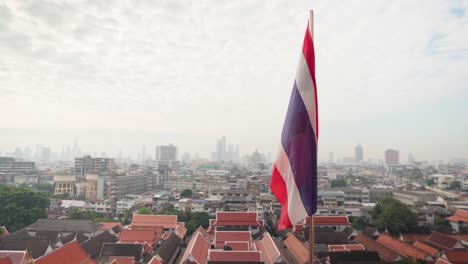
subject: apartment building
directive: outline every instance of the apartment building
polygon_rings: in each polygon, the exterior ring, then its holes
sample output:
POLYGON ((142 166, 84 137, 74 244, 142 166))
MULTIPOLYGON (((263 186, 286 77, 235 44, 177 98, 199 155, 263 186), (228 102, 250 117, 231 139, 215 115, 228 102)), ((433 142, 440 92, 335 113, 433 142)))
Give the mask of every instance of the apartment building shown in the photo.
POLYGON ((89 155, 84 155, 86 156, 75 158, 74 168, 75 172, 75 173, 79 174, 84 175, 88 173, 108 173, 116 169, 116 165, 114 159, 112 158, 94 158, 89 155))

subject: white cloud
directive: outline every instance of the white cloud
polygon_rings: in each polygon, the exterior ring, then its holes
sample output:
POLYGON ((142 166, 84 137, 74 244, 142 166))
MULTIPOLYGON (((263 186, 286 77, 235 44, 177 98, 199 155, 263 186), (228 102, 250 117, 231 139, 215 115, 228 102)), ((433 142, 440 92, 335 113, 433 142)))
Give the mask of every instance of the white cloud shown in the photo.
MULTIPOLYGON (((224 134, 249 150, 258 147, 270 151, 276 148, 293 80, 309 8, 314 8, 316 13, 315 30, 322 144, 322 151, 343 151, 329 131, 335 127, 360 130, 352 123, 369 122, 390 113, 402 113, 397 118, 404 118, 404 112, 418 106, 434 103, 442 97, 468 97, 466 92, 468 57, 467 15, 459 10, 466 10, 468 1, 329 1, 222 1, 218 0, 114 1, 7 1, 0 5, 0 105, 10 113, 2 118, 2 127, 43 128, 69 128, 104 129, 157 131, 217 137, 224 134)), ((360 143, 375 144, 376 154, 388 143, 370 141, 360 143)), ((354 142, 360 138, 339 139, 354 142)), ((201 151, 207 153, 212 145, 201 151)))

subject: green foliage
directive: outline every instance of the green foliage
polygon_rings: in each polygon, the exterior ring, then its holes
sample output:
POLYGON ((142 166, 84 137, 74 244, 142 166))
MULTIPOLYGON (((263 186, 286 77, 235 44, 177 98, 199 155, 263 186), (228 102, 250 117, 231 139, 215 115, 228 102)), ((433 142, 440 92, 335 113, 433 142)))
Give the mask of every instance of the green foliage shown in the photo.
POLYGON ((78 208, 74 208, 69 212, 67 214, 68 218, 71 219, 79 219, 94 220, 102 217, 102 214, 97 213, 97 212, 85 210, 82 210, 78 208))
POLYGON ((131 223, 132 215, 133 217, 133 212, 129 210, 125 210, 125 211, 121 220, 121 223, 124 225, 129 225, 131 223))
POLYGON ((331 185, 332 189, 334 187, 346 187, 347 185, 346 181, 343 179, 339 179, 335 180, 333 180, 331 181, 331 185))
POLYGON ((70 198, 70 197, 69 193, 63 193, 65 194, 60 194, 54 195, 51 197, 63 200, 66 200, 70 198))
POLYGON ((39 191, 41 191, 46 192, 50 194, 54 193, 54 185, 52 184, 44 183, 40 183, 36 185, 33 187, 39 191))
POLYGON ((452 190, 457 190, 461 189, 461 183, 458 181, 452 181, 450 184, 449 189, 452 190))
POLYGON ((417 227, 417 217, 415 213, 406 205, 395 199, 391 197, 386 197, 379 200, 372 212, 372 217, 373 217, 375 226, 377 227, 379 231, 388 231, 391 235, 396 236, 400 234, 401 232, 405 232, 412 228, 417 227))
POLYGON ((201 226, 205 228, 209 227, 209 220, 210 218, 208 214, 204 212, 195 212, 197 213, 179 211, 175 210, 162 210, 157 212, 158 215, 177 215, 177 219, 181 222, 185 222, 185 225, 187 229, 187 235, 191 235, 197 229, 201 226))
POLYGON ((183 190, 183 191, 180 196, 184 198, 188 198, 192 197, 193 193, 192 190, 188 189, 187 189, 183 190))
POLYGON ((435 183, 433 179, 431 178, 425 180, 426 185, 431 186, 433 186, 435 183))
POLYGON ((45 194, 34 192, 30 189, 24 188, 0 186, 0 226, 4 226, 11 232, 18 230, 33 223, 38 219, 47 217, 47 208, 49 205, 49 200, 45 194))
POLYGON ((394 263, 399 264, 425 264, 428 263, 424 260, 420 260, 422 259, 415 260, 411 258, 408 258, 400 260, 394 263))
POLYGON ((459 233, 466 234, 468 234, 468 227, 462 226, 460 226, 459 229, 459 233))
POLYGON ((364 230, 365 227, 368 226, 368 222, 366 218, 361 216, 362 217, 354 217, 350 216, 349 219, 352 224, 352 227, 357 230, 364 230))
POLYGON ((147 215, 151 215, 152 213, 151 209, 144 207, 143 207, 138 210, 138 214, 147 215))
POLYGON ((443 218, 440 218, 435 220, 435 225, 442 226, 444 226, 451 227, 450 223, 447 219, 443 218))

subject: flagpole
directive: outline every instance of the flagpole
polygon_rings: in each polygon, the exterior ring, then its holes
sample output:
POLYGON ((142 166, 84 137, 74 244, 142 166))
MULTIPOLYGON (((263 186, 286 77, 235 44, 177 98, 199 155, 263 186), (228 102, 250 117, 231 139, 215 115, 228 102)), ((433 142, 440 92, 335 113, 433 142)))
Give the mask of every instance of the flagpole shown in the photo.
MULTIPOLYGON (((309 264, 313 264, 314 262, 314 252, 315 232, 315 226, 314 215, 312 215, 311 217, 310 215, 309 236, 309 264)), ((314 30, 313 23, 314 13, 312 9, 311 8, 309 15, 309 28, 311 37, 314 42, 314 30)))

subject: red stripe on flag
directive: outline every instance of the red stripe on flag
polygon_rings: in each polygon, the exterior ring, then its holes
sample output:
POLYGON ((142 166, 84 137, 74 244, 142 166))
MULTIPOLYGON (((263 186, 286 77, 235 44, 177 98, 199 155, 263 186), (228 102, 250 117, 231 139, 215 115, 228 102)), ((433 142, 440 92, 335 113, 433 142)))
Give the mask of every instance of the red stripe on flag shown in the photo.
POLYGON ((273 193, 281 204, 281 215, 278 224, 278 230, 286 229, 292 226, 288 213, 288 199, 287 188, 284 180, 277 168, 276 163, 273 168, 272 175, 270 183, 270 188, 273 193))
MULTIPOLYGON (((304 40, 303 45, 302 51, 308 66, 309 71, 314 85, 315 103, 315 114, 316 112, 315 118, 316 130, 318 131, 314 131, 316 136, 316 140, 318 141, 319 135, 318 112, 318 98, 316 81, 315 74, 315 54, 313 42, 312 37, 311 38, 309 27, 307 27, 304 40)), ((313 122, 313 120, 310 121, 313 122)))

